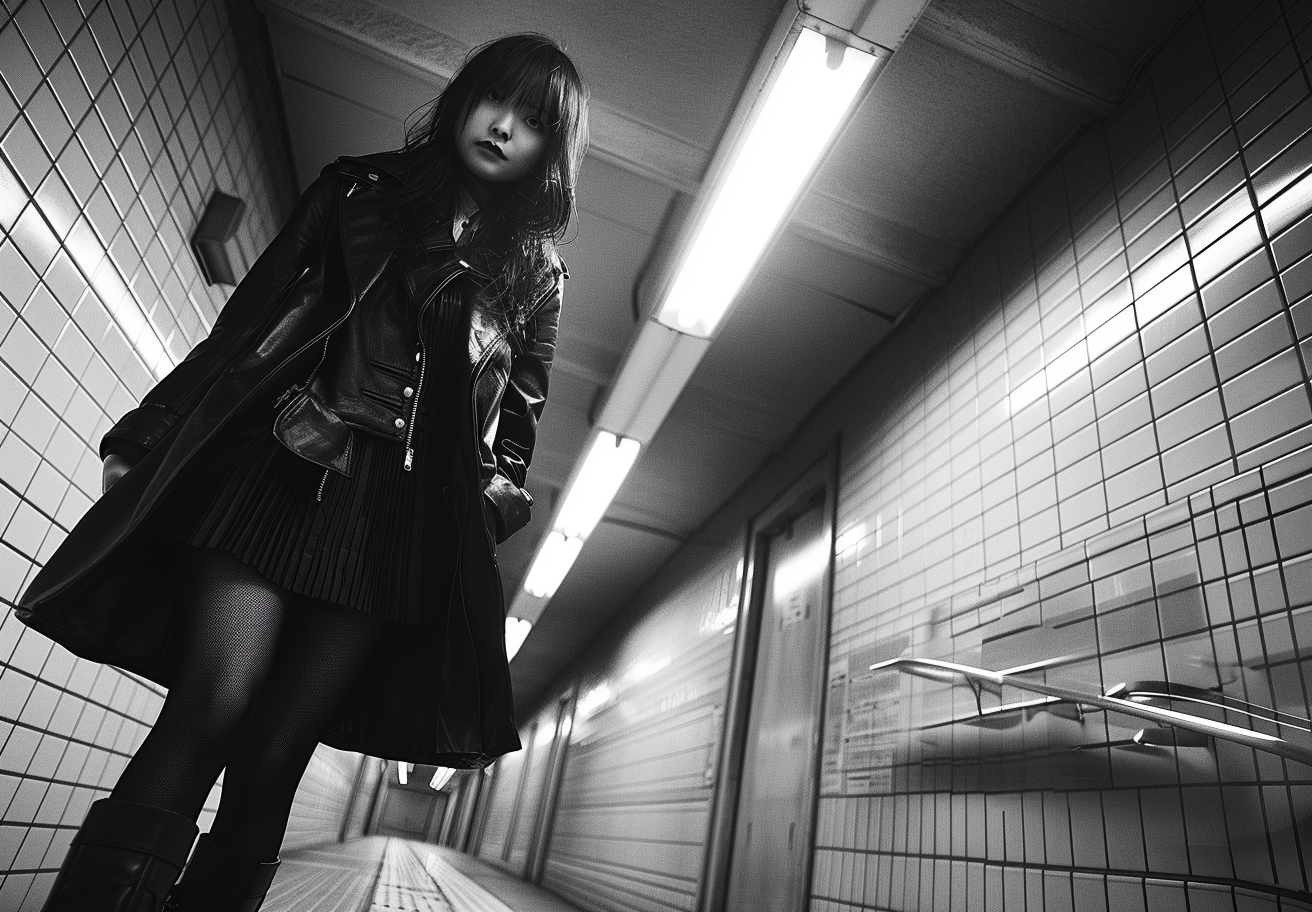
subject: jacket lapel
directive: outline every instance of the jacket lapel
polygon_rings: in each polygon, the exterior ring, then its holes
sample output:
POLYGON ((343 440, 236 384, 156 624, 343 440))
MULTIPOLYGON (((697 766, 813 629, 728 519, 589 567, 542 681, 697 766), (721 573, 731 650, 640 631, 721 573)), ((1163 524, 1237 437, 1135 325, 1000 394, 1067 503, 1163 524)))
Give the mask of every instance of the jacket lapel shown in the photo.
POLYGON ((358 302, 381 274, 400 241, 399 232, 394 222, 383 215, 383 196, 376 192, 352 192, 349 187, 341 202, 341 242, 348 282, 351 293, 351 306, 358 302))

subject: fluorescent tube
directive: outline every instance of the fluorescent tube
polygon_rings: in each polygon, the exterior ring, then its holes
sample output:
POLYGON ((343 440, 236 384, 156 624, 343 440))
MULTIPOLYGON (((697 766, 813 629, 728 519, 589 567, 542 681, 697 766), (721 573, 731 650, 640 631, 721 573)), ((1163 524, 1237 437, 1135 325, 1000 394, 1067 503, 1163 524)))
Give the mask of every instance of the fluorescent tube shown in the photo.
POLYGON ((584 541, 598 523, 635 461, 641 446, 636 439, 620 437, 607 431, 600 431, 595 438, 586 458, 570 484, 556 518, 553 531, 544 541, 527 575, 524 587, 529 594, 539 598, 552 596, 576 559, 584 541))
POLYGON ((524 642, 532 627, 532 621, 512 616, 507 616, 505 624, 505 641, 507 660, 513 658, 524 642))
POLYGON ((551 598, 576 559, 582 546, 582 538, 569 538, 557 531, 553 531, 545 539, 527 576, 524 589, 531 595, 541 598, 551 598))
POLYGON ((878 58, 850 46, 844 49, 839 67, 830 70, 826 37, 805 27, 800 33, 707 214, 659 312, 659 321, 679 331, 704 337, 711 335, 746 279, 840 124, 878 58))
POLYGON ((804 186, 880 59, 876 54, 848 46, 803 26, 787 12, 797 31, 792 47, 771 57, 778 76, 757 97, 744 130, 735 130, 721 164, 714 164, 708 180, 717 185, 693 221, 692 237, 655 317, 642 331, 618 374, 598 421, 599 432, 568 488, 550 533, 542 542, 514 607, 526 617, 535 619, 558 588, 637 458, 641 444, 651 439, 687 383, 709 344, 709 339, 804 186))
POLYGON ((621 438, 607 431, 600 431, 597 436, 580 470, 567 492, 554 526, 555 530, 570 538, 586 539, 599 521, 634 463, 640 448, 638 441, 630 438, 621 438))

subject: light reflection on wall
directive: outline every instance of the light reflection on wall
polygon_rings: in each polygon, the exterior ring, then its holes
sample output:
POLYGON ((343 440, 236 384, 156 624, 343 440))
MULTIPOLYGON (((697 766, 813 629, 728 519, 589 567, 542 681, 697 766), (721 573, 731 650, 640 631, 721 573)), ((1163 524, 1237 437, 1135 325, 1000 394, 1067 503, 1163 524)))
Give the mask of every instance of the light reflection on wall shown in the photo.
MULTIPOLYGON (((29 195, 9 169, 0 162, 0 223, 7 229, 26 219, 24 235, 27 242, 49 245, 51 255, 61 246, 55 225, 71 226, 62 243, 78 268, 145 365, 158 378, 162 378, 177 363, 158 330, 148 318, 146 308, 120 274, 116 266, 85 217, 59 208, 60 202, 52 196, 42 202, 29 195)), ((71 302, 62 302, 67 309, 71 302)))
MULTIPOLYGON (((1007 398, 1010 414, 1015 415, 1080 372, 1138 329, 1148 325, 1250 252, 1256 242, 1256 223, 1248 191, 1240 189, 1192 226, 1181 236, 1135 269, 1131 280, 1136 293, 1132 307, 1124 307, 1111 315, 1101 314, 1096 304, 1085 311, 1083 334, 1066 347, 1054 346, 1054 355, 1041 354, 1045 362, 1036 373, 1014 386, 1007 398)), ((1312 183, 1306 177, 1299 181, 1272 206, 1272 218, 1287 224, 1306 212, 1312 196, 1312 183)))
POLYGON ((837 536, 834 549, 839 556, 847 555, 848 551, 853 551, 853 557, 863 546, 867 531, 867 525, 863 521, 847 529, 837 536))
POLYGON ((740 597, 745 566, 741 557, 737 562, 732 572, 721 584, 727 588, 718 594, 712 603, 711 610, 704 615, 699 626, 699 633, 710 634, 732 635, 736 629, 736 622, 740 605, 740 597))
POLYGON ((1262 185, 1259 189, 1259 199, 1266 199, 1262 209, 1262 217, 1268 236, 1277 234, 1312 209, 1312 171, 1297 177, 1297 172, 1283 174, 1275 178, 1270 178, 1263 172, 1262 185))
POLYGON ((576 710, 576 720, 582 721, 588 718, 608 702, 612 697, 612 691, 608 684, 604 682, 589 690, 579 698, 576 710))
POLYGON ((670 665, 671 659, 669 655, 663 655, 655 658, 643 658, 636 661, 631 665, 625 675, 626 680, 635 683, 646 679, 670 665))
POLYGON ((796 554, 785 560, 780 562, 775 572, 773 597, 777 604, 787 603, 789 595, 799 592, 822 576, 829 559, 829 542, 825 537, 820 537, 796 554))

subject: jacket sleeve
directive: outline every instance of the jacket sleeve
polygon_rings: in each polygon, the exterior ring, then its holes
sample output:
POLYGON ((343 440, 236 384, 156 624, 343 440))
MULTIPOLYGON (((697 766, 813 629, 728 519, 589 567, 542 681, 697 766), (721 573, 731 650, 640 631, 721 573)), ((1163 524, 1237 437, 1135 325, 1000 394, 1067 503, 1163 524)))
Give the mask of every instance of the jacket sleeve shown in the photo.
POLYGON ((493 514, 497 519, 496 540, 499 544, 528 523, 533 499, 523 488, 536 439, 536 430, 548 393, 549 375, 555 348, 565 275, 563 271, 556 276, 555 287, 524 330, 512 357, 509 376, 500 404, 496 438, 492 447, 497 471, 485 487, 484 495, 493 508, 493 514))
POLYGON ((246 345, 269 309, 280 301, 323 250, 325 228, 337 181, 336 171, 330 166, 301 196, 287 222, 231 294, 208 336, 194 347, 184 360, 146 394, 141 405, 125 414, 101 439, 100 456, 116 453, 136 462, 191 411, 232 358, 246 345))

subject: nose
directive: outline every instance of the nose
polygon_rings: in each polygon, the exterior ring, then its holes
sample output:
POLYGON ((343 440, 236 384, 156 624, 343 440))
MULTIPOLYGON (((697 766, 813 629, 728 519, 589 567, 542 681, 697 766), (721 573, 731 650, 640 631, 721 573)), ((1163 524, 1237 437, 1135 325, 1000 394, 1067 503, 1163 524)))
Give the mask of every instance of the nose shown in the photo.
POLYGON ((510 137, 513 126, 514 116, 514 112, 510 110, 503 110, 496 115, 492 120, 489 126, 490 133, 504 140, 510 137))

